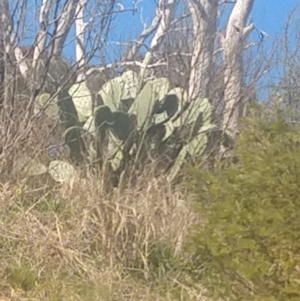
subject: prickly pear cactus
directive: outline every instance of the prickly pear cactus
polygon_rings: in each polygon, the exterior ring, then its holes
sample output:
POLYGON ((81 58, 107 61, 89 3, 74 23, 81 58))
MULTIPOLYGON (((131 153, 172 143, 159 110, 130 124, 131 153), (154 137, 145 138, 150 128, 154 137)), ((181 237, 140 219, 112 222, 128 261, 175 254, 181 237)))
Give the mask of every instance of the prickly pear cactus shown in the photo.
POLYGON ((87 153, 87 151, 82 137, 84 136, 84 131, 81 127, 77 126, 74 126, 67 128, 63 135, 65 141, 69 148, 70 157, 73 162, 81 162, 85 159, 84 158, 87 153))
POLYGON ((36 101, 36 110, 43 110, 43 108, 45 108, 44 111, 46 115, 52 119, 56 119, 57 120, 59 116, 59 108, 57 103, 58 101, 57 97, 51 99, 51 95, 48 93, 44 93, 42 94, 37 96, 36 101))
POLYGON ((137 126, 138 130, 142 130, 145 125, 145 128, 150 121, 151 115, 152 110, 155 104, 155 99, 153 95, 152 94, 152 88, 150 83, 147 83, 137 97, 135 101, 137 120, 137 126))
POLYGON ((83 129, 93 135, 95 135, 95 115, 91 116, 86 120, 86 121, 83 126, 83 129))
POLYGON ((189 105, 188 109, 183 112, 179 118, 172 120, 166 124, 167 132, 165 138, 171 136, 175 129, 179 129, 183 133, 184 139, 186 143, 181 150, 178 155, 173 166, 170 171, 169 176, 169 180, 173 181, 176 177, 183 164, 186 162, 187 157, 195 158, 197 156, 203 156, 207 147, 208 141, 208 137, 207 133, 217 127, 211 123, 212 108, 209 101, 206 97, 205 99, 196 99, 189 105))
POLYGON ((204 98, 205 99, 196 99, 190 103, 188 109, 184 111, 180 118, 173 122, 175 127, 179 127, 182 125, 191 125, 195 123, 201 114, 202 114, 203 124, 209 124, 211 121, 211 114, 212 110, 211 105, 208 99, 204 98))
POLYGON ((135 125, 132 119, 128 114, 121 111, 116 111, 112 113, 112 121, 111 128, 115 136, 120 140, 124 142, 129 136, 134 129, 135 125))
POLYGON ((93 100, 92 95, 90 91, 87 87, 85 82, 80 82, 82 83, 77 83, 71 86, 70 90, 69 88, 69 93, 72 98, 73 102, 75 106, 79 116, 80 122, 84 122, 88 117, 92 116, 93 112, 93 100))
POLYGON ((163 123, 165 128, 165 136, 161 138, 163 139, 161 140, 166 140, 167 138, 171 136, 175 128, 174 126, 171 118, 178 112, 179 104, 179 100, 176 94, 172 94, 168 93, 163 100, 162 102, 156 103, 153 109, 154 114, 153 118, 154 122, 154 124, 163 123))
POLYGON ((178 118, 177 114, 178 115, 182 110, 184 106, 187 102, 188 96, 187 91, 181 88, 177 87, 169 91, 163 100, 157 104, 156 103, 157 108, 153 107, 156 114, 154 117, 154 123, 156 124, 163 121, 168 120, 168 121, 164 123, 166 131, 165 135, 162 140, 167 140, 174 132, 178 128, 183 124, 182 117, 178 118))
POLYGON ((69 180, 76 175, 76 172, 74 168, 70 163, 66 162, 67 161, 53 160, 55 161, 51 161, 48 168, 48 171, 51 177, 57 182, 61 183, 65 182, 69 180))
POLYGON ((113 122, 112 117, 112 113, 109 107, 105 105, 100 105, 102 106, 98 106, 95 110, 94 116, 95 128, 97 129, 105 125, 111 124, 113 122))
POLYGON ((147 128, 150 122, 152 117, 155 104, 163 99, 167 93, 169 88, 169 80, 165 78, 160 78, 148 81, 142 90, 138 95, 136 99, 129 112, 137 115, 137 126, 138 130, 142 130, 143 128, 147 128))
POLYGON ((206 134, 199 134, 199 135, 193 138, 188 144, 183 147, 178 156, 174 164, 169 172, 168 178, 171 182, 175 179, 184 163, 186 162, 187 156, 191 156, 193 158, 197 157, 195 156, 200 156, 204 154, 208 141, 207 136, 206 134))
POLYGON ((112 79, 103 85, 103 86, 99 93, 103 101, 104 105, 106 105, 112 112, 117 110, 119 109, 122 95, 122 90, 120 84, 114 79, 112 79))
POLYGON ((169 90, 170 83, 168 79, 163 77, 159 78, 157 78, 153 80, 149 81, 150 84, 152 88, 152 94, 155 99, 159 101, 161 101, 165 97, 169 90))
POLYGON ((196 136, 201 131, 202 127, 209 127, 211 123, 211 116, 212 108, 209 100, 205 98, 206 99, 197 99, 191 102, 186 110, 182 112, 179 116, 176 116, 166 124, 166 130, 167 128, 166 136, 163 138, 166 139, 171 136, 174 131, 178 129, 185 133, 187 140, 189 140, 196 136))
POLYGON ((108 129, 109 127, 112 123, 112 113, 109 107, 105 105, 103 105, 96 108, 94 116, 95 116, 94 122, 95 126, 96 155, 98 160, 102 164, 105 154, 106 156, 108 145, 108 129))
MULTIPOLYGON (((127 162, 139 160, 141 166, 150 158, 164 156, 172 146, 176 146, 170 157, 170 162, 174 163, 170 171, 169 177, 171 181, 175 179, 179 171, 188 158, 203 155, 207 148, 208 134, 214 127, 211 122, 212 108, 208 99, 194 99, 188 107, 188 92, 180 88, 169 90, 170 84, 167 78, 157 78, 146 82, 142 89, 138 91, 140 85, 138 75, 132 71, 126 71, 121 75, 105 83, 96 96, 101 100, 97 105, 93 103, 93 98, 85 83, 76 84, 71 87, 69 97, 78 116, 69 122, 64 136, 73 157, 77 157, 76 161, 81 161, 80 155, 86 152, 86 158, 92 162, 101 166, 108 164, 116 174, 123 171, 127 162), (88 133, 88 139, 84 138, 84 144, 81 137, 88 133)), ((59 110, 68 113, 72 109, 59 110)), ((58 104, 62 97, 60 94, 58 104)))
POLYGON ((176 95, 179 100, 179 109, 181 109, 185 103, 186 103, 188 99, 188 95, 187 91, 179 87, 176 87, 172 89, 168 92, 168 95, 176 95))
POLYGON ((137 73, 131 70, 124 72, 121 76, 116 78, 115 80, 120 84, 122 93, 121 94, 121 98, 122 100, 125 99, 135 98, 137 96, 138 90, 138 86, 139 82, 138 81, 138 77, 137 73))
POLYGON ((116 171, 120 166, 122 162, 124 156, 123 155, 123 141, 120 140, 112 133, 109 134, 108 152, 110 159, 110 163, 113 170, 114 171, 116 171))
POLYGON ((63 90, 59 92, 58 97, 58 102, 57 102, 59 109, 59 118, 62 125, 66 128, 74 126, 77 126, 79 121, 79 114, 78 114, 75 106, 71 96, 70 95, 67 90, 63 90))

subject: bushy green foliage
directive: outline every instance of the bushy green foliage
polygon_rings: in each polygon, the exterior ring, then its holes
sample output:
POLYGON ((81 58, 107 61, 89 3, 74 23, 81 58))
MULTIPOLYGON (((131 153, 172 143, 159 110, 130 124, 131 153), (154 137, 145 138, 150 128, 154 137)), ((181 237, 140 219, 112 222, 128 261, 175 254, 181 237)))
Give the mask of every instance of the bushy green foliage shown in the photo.
POLYGON ((254 110, 249 118, 243 122, 241 132, 236 142, 233 153, 237 160, 230 164, 218 163, 215 169, 209 172, 202 172, 195 169, 191 171, 192 179, 190 186, 196 198, 195 207, 202 220, 192 230, 188 246, 193 255, 193 276, 205 285, 211 295, 217 300, 244 300, 275 301, 300 300, 300 161, 300 127, 288 123, 285 114, 279 111, 272 113, 259 110, 254 110))

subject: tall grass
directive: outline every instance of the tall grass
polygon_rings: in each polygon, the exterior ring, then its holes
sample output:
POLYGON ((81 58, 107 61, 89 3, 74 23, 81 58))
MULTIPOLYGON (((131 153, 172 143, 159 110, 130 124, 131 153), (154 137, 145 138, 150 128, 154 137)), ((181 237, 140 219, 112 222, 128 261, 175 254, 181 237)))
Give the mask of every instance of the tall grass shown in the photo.
POLYGON ((92 175, 83 178, 76 178, 62 185, 46 185, 45 179, 35 178, 28 181, 21 179, 3 184, 0 189, 0 294, 3 298, 29 300, 170 300, 204 300, 200 288, 188 284, 188 278, 185 272, 187 264, 182 248, 186 233, 196 218, 189 208, 183 190, 179 187, 172 187, 165 178, 155 179, 146 170, 134 187, 113 190, 109 193, 105 193, 98 176, 92 175))

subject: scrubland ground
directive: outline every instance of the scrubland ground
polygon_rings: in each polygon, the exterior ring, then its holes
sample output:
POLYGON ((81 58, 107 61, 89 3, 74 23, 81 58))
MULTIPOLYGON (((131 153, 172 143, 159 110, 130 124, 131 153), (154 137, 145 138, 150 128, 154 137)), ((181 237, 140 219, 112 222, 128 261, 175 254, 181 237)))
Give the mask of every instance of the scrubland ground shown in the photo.
POLYGON ((95 300, 114 300, 118 301, 133 300, 156 300, 205 300, 201 287, 189 280, 188 271, 190 261, 183 249, 186 233, 197 218, 189 207, 188 198, 182 186, 172 187, 165 179, 154 179, 146 173, 135 186, 128 189, 116 189, 109 194, 105 193, 98 178, 93 176, 82 179, 75 178, 68 183, 61 185, 49 185, 45 179, 37 178, 33 179, 34 185, 24 179, 1 185, 0 196, 0 300, 80 300, 84 301, 95 300))

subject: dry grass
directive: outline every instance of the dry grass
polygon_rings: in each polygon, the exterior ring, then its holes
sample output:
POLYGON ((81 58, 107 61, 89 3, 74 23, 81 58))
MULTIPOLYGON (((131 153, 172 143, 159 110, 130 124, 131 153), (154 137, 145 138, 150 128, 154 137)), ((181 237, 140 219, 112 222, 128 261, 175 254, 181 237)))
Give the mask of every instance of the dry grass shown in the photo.
POLYGON ((24 180, 18 173, 11 172, 14 162, 26 153, 31 157, 46 160, 41 153, 45 153, 45 144, 49 130, 38 126, 33 126, 29 136, 20 131, 20 123, 15 122, 15 132, 0 140, 3 147, 0 160, 0 301, 17 300, 25 301, 30 300, 56 301, 60 300, 85 301, 93 300, 106 301, 112 300, 121 301, 151 301, 204 300, 203 294, 200 288, 190 282, 186 272, 187 262, 182 247, 187 232, 195 217, 188 207, 184 193, 179 187, 172 187, 163 177, 154 180, 150 172, 143 175, 135 185, 129 189, 116 189, 109 194, 105 193, 101 179, 91 175, 84 179, 74 179, 67 184, 56 186, 45 175, 24 180))
POLYGON ((43 188, 44 182, 33 187, 20 180, 14 184, 4 184, 0 189, 0 300, 121 300, 156 300, 204 300, 201 290, 195 286, 189 285, 185 270, 186 264, 181 248, 186 234, 195 217, 188 207, 182 190, 172 187, 165 179, 155 180, 145 175, 135 187, 125 190, 115 190, 109 195, 104 193, 97 178, 92 176, 87 179, 74 179, 69 183, 59 187, 43 188))

